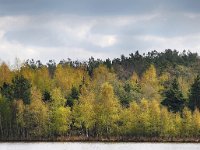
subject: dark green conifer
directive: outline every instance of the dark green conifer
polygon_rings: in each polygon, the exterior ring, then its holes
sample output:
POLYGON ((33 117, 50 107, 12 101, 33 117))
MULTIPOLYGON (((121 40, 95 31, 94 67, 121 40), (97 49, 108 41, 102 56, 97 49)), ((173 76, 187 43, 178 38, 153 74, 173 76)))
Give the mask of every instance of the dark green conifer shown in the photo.
POLYGON ((185 100, 181 91, 179 87, 179 85, 177 79, 174 79, 171 85, 168 90, 167 89, 164 93, 164 97, 165 97, 161 103, 163 105, 167 107, 169 111, 177 113, 175 112, 181 112, 183 109, 185 104, 185 100))

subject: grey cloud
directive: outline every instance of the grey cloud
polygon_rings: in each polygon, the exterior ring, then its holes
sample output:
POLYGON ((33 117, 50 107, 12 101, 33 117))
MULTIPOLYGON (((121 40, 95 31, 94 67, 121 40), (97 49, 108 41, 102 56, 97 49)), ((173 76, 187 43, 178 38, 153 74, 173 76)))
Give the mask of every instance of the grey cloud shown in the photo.
POLYGON ((148 13, 157 11, 162 12, 200 12, 199 8, 200 4, 200 1, 196 0, 166 0, 110 0, 82 0, 84 1, 76 0, 30 0, 32 1, 26 0, 0 0, 1 5, 0 6, 0 15, 16 15, 27 14, 32 15, 36 14, 49 13, 57 14, 64 13, 82 15, 86 15, 93 16, 98 15, 102 16, 109 15, 126 15, 131 13, 140 14, 148 13))
POLYGON ((196 0, 120 0, 35 0, 0 0, 0 51, 3 57, 7 59, 13 59, 13 57, 20 56, 24 59, 30 58, 35 58, 47 61, 49 59, 55 59, 57 60, 69 57, 76 59, 85 59, 91 56, 103 58, 103 59, 108 57, 112 58, 117 57, 124 53, 126 55, 139 49, 141 53, 151 50, 163 50, 168 48, 181 50, 185 49, 189 49, 198 51, 200 47, 199 40, 200 42, 200 1, 196 0))
POLYGON ((10 31, 5 34, 5 39, 12 42, 12 41, 16 41, 20 43, 22 43, 26 45, 34 46, 34 45, 46 47, 60 47, 58 46, 63 45, 62 40, 55 36, 56 34, 51 31, 44 29, 24 29, 26 30, 10 31))

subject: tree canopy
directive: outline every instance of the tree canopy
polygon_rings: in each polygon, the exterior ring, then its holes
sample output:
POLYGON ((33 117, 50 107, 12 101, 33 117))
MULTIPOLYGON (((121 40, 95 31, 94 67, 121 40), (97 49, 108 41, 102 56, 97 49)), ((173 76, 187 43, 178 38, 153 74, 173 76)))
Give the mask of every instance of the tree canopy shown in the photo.
POLYGON ((26 61, 20 64, 16 63, 17 68, 12 68, 7 64, 3 62, 0 65, 0 140, 36 140, 45 139, 54 140, 65 138, 76 138, 76 136, 83 138, 99 138, 104 137, 109 138, 114 137, 125 138, 156 137, 169 139, 178 138, 197 138, 200 134, 200 67, 199 69, 200 58, 197 53, 193 53, 189 51, 178 52, 178 51, 168 49, 162 52, 152 51, 145 54, 140 54, 138 50, 127 57, 123 55, 119 58, 100 60, 92 57, 87 61, 73 61, 70 59, 62 60, 57 64, 54 60, 50 60, 45 65, 39 60, 36 61, 32 59, 26 61))

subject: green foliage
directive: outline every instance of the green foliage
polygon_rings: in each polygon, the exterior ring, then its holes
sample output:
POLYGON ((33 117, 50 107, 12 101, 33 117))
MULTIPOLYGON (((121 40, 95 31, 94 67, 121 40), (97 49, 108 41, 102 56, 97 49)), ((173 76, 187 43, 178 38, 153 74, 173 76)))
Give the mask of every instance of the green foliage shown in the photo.
POLYGON ((21 75, 17 75, 17 77, 16 75, 12 81, 13 93, 14 100, 15 99, 22 99, 25 105, 26 104, 30 104, 31 98, 30 100, 31 92, 31 86, 30 82, 21 75))
POLYGON ((49 91, 47 90, 46 89, 43 93, 43 98, 42 96, 43 101, 48 102, 46 101, 51 101, 51 95, 49 91))
POLYGON ((163 105, 167 107, 169 111, 176 112, 181 112, 183 110, 185 103, 185 99, 183 97, 181 90, 180 91, 177 79, 174 79, 169 89, 164 92, 164 97, 165 97, 161 103, 163 105))
POLYGON ((4 137, 10 137, 9 132, 9 128, 11 125, 12 117, 11 113, 12 115, 12 111, 10 107, 10 102, 5 99, 5 98, 0 95, 0 138, 2 139, 4 137))
POLYGON ((76 87, 72 87, 71 92, 67 99, 67 104, 66 102, 67 106, 72 107, 73 107, 73 106, 75 102, 75 101, 79 99, 79 94, 80 96, 78 89, 76 87))
POLYGON ((153 138, 157 137, 169 139, 178 138, 198 138, 200 135, 200 100, 200 77, 197 76, 200 72, 199 66, 200 60, 199 56, 195 53, 183 51, 182 54, 175 50, 168 49, 163 52, 153 51, 142 55, 137 51, 131 54, 127 57, 123 55, 119 58, 111 60, 107 58, 105 61, 98 59, 90 58, 88 62, 73 61, 69 59, 60 61, 58 65, 51 59, 45 66, 40 61, 28 60, 22 65, 17 60, 16 69, 11 69, 7 64, 3 63, 0 66, 0 140, 22 140, 59 139, 63 136, 71 137, 78 136, 91 138, 97 136, 100 138, 105 137, 109 138, 113 136, 129 138, 134 137, 134 138, 147 137, 153 138))
POLYGON ((195 79, 193 84, 192 85, 190 91, 189 102, 189 106, 194 112, 195 108, 196 108, 200 109, 200 76, 198 75, 196 79, 195 79))
POLYGON ((6 98, 11 101, 12 100, 14 99, 14 93, 12 85, 4 82, 1 88, 0 87, 1 91, 1 94, 6 98))
POLYGON ((16 100, 22 99, 25 104, 30 104, 31 98, 30 100, 31 92, 31 85, 29 81, 30 80, 28 80, 21 75, 16 75, 13 79, 11 84, 4 83, 2 87, 1 86, 1 91, 2 95, 6 97, 9 100, 17 99, 16 100))

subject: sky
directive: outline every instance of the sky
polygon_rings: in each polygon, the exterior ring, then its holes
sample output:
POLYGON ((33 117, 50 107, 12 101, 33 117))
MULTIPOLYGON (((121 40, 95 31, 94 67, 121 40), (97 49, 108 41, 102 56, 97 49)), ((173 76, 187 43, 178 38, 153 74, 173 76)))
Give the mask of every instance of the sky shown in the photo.
POLYGON ((153 50, 162 51, 166 49, 175 49, 179 51, 187 50, 200 53, 200 0, 0 0, 0 60, 12 63, 17 57, 21 60, 31 59, 40 60, 45 63, 52 59, 58 62, 63 59, 71 58, 73 60, 86 60, 91 57, 103 59, 109 58, 111 59, 119 57, 123 53, 125 56, 138 50, 142 54, 153 50))

